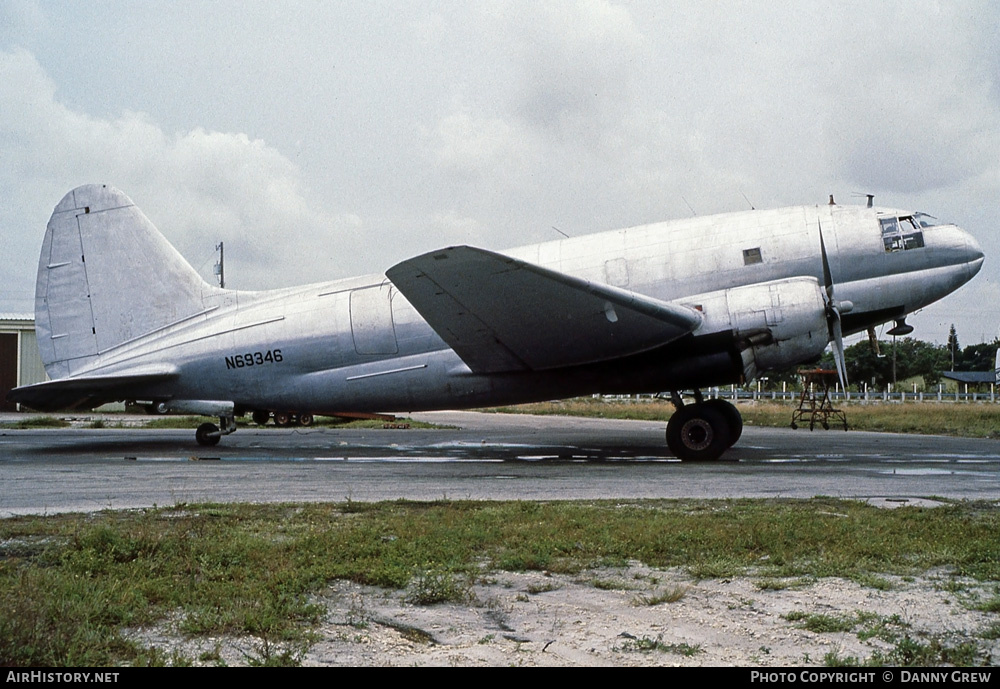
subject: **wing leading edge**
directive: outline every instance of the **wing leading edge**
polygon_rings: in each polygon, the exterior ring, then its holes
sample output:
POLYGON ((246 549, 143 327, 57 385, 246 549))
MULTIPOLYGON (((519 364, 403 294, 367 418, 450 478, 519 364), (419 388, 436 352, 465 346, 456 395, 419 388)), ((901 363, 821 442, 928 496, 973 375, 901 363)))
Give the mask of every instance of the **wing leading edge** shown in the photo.
POLYGON ((405 260, 389 269, 385 274, 428 323, 474 372, 483 373, 550 369, 611 360, 651 349, 676 339, 698 328, 703 316, 694 309, 656 300, 630 291, 582 279, 482 249, 458 245, 405 260))

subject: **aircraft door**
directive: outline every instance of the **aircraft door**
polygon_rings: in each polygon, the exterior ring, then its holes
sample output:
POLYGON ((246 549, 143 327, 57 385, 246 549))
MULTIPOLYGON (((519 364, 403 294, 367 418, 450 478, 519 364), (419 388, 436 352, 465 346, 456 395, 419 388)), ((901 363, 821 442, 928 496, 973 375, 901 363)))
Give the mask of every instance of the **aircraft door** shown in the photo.
POLYGON ((356 353, 366 355, 386 355, 398 353, 398 344, 396 338, 391 308, 392 286, 387 284, 353 290, 350 295, 350 310, 353 339, 356 353))

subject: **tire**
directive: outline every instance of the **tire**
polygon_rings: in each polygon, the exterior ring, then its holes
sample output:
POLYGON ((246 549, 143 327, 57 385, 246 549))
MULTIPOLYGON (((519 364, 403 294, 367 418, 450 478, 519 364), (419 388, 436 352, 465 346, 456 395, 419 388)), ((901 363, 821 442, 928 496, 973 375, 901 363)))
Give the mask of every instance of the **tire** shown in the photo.
POLYGON ((725 400, 719 399, 712 399, 703 403, 720 411, 728 424, 729 432, 729 447, 733 445, 740 439, 743 429, 743 420, 741 415, 737 408, 731 403, 725 400))
POLYGON ((210 435, 208 434, 218 433, 219 429, 215 424, 209 423, 202 423, 196 431, 196 440, 199 445, 206 446, 213 446, 218 444, 220 440, 220 435, 210 435))
POLYGON ((701 404, 685 405, 672 415, 668 423, 666 434, 668 447, 675 456, 684 461, 714 461, 731 445, 730 440, 729 424, 723 413, 713 405, 701 404))
POLYGON ((307 427, 313 425, 314 421, 313 415, 308 413, 301 413, 298 417, 298 422, 300 426, 307 427))
POLYGON ((147 414, 152 415, 161 415, 166 414, 168 410, 166 403, 167 402, 161 401, 155 402, 145 407, 147 414))
POLYGON ((256 410, 252 412, 251 419, 252 417, 253 422, 261 426, 265 426, 270 418, 270 412, 263 410, 256 410))
POLYGON ((274 412, 274 422, 276 426, 283 427, 287 427, 291 422, 291 414, 288 412, 274 412))

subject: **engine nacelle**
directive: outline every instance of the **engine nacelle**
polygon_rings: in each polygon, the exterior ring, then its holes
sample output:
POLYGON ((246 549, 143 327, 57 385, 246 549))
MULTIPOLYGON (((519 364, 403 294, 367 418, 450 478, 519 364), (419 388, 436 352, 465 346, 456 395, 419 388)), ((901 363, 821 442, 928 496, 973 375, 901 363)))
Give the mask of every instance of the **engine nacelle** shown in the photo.
POLYGON ((815 358, 822 354, 829 341, 829 334, 823 289, 817 280, 811 277, 798 277, 728 289, 699 295, 683 303, 699 309, 704 313, 704 323, 694 334, 701 335, 731 331, 743 360, 744 376, 747 381, 755 379, 758 372, 783 369, 815 358))

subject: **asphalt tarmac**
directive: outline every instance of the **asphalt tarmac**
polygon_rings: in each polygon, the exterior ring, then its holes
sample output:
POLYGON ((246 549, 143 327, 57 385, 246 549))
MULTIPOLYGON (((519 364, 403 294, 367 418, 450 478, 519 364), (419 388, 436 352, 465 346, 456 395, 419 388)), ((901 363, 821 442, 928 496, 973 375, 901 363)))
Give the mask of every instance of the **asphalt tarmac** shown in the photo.
POLYGON ((866 499, 888 506, 912 504, 923 498, 996 499, 1000 494, 1000 441, 994 440, 856 432, 746 427, 742 439, 716 463, 680 463, 665 448, 663 422, 633 421, 452 412, 413 414, 419 419, 458 427, 443 429, 310 429, 242 428, 211 449, 196 445, 193 430, 99 429, 0 430, 0 516, 130 508, 200 502, 369 501, 397 499, 516 499, 535 500, 661 498, 810 497, 820 495, 866 499))

